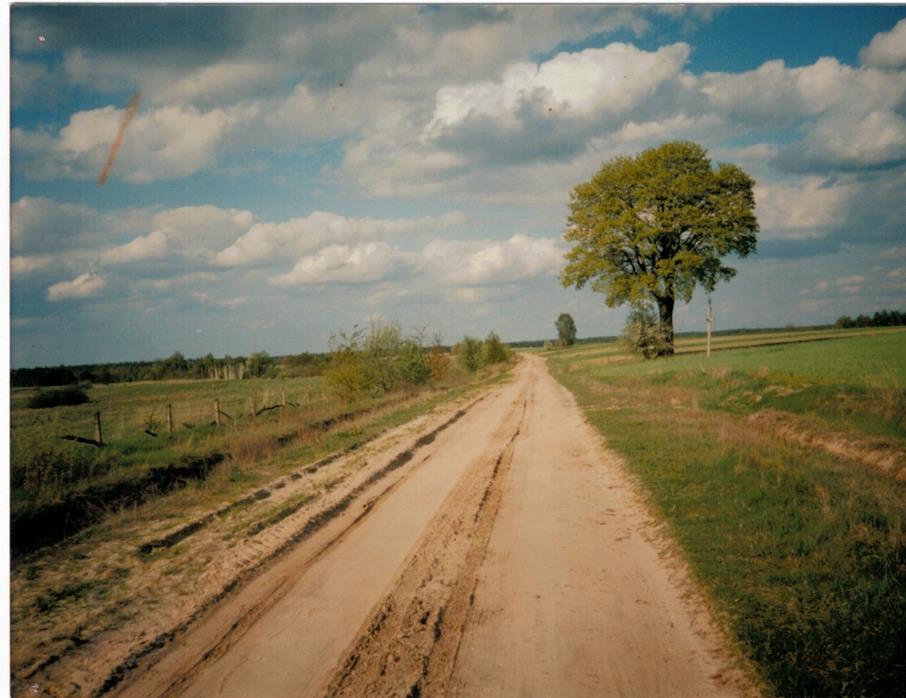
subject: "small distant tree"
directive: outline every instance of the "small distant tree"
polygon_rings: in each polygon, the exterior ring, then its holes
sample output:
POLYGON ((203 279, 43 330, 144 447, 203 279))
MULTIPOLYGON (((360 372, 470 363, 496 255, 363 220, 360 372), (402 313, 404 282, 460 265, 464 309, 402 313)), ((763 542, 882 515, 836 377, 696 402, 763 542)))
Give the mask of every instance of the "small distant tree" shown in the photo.
POLYGON ((170 356, 162 361, 160 371, 164 378, 181 376, 187 372, 188 368, 188 363, 182 352, 176 351, 170 356))
POLYGON ((622 343, 632 352, 640 355, 647 359, 664 355, 672 339, 672 330, 660 321, 657 311, 651 304, 640 303, 635 305, 629 315, 621 337, 622 343))
POLYGON ((247 359, 246 364, 245 375, 249 377, 260 377, 271 376, 275 374, 275 363, 272 357, 265 351, 252 353, 247 359))
POLYGON ((570 314, 566 313, 561 313, 558 318, 555 324, 558 334, 559 341, 562 346, 572 346, 575 342, 577 331, 575 323, 570 314))

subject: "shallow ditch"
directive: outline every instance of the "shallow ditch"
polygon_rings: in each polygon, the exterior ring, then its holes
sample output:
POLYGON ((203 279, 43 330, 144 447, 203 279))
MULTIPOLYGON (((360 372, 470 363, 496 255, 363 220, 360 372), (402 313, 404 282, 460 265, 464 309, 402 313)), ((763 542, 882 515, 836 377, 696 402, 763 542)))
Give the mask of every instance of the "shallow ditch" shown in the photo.
POLYGON ((224 460, 225 454, 215 452, 204 456, 184 459, 179 462, 151 469, 140 478, 91 487, 68 496, 64 499, 27 512, 12 515, 10 524, 11 552, 15 558, 44 546, 59 542, 98 522, 110 512, 127 507, 141 504, 150 499, 186 486, 190 482, 206 479, 213 469, 224 460))

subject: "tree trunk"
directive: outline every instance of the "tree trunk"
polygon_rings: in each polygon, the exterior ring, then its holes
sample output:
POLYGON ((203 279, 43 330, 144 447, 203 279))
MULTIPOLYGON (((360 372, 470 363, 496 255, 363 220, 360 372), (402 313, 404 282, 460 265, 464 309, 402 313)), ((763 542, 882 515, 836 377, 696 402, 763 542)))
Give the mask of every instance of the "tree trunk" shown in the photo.
POLYGON ((675 302, 675 298, 670 297, 664 298, 657 298, 660 321, 666 329, 666 340, 667 346, 661 355, 670 356, 674 354, 674 343, 673 314, 675 302))

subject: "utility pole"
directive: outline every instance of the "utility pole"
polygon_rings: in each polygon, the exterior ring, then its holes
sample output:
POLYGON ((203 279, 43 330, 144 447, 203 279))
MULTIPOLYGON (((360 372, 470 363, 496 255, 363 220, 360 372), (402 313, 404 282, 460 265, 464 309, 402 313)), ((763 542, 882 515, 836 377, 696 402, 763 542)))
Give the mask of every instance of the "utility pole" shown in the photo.
POLYGON ((710 297, 708 300, 708 307, 706 320, 707 326, 707 341, 706 356, 710 357, 711 351, 711 339, 713 319, 713 314, 711 302, 710 297))

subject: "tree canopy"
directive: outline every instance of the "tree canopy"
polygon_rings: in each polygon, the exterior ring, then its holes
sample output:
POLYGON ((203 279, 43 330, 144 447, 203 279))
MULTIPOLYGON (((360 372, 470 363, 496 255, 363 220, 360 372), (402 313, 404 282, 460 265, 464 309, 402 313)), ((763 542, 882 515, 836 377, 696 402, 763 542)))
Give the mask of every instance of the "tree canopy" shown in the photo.
POLYGON ((657 304, 660 320, 667 327, 668 353, 672 353, 672 319, 676 298, 688 302, 697 284, 712 292, 717 282, 732 279, 736 271, 721 260, 731 252, 743 257, 755 251, 758 223, 754 213, 754 182, 739 166, 721 163, 714 169, 705 149, 695 142, 668 142, 632 157, 617 156, 604 164, 590 181, 577 185, 571 192, 570 213, 564 238, 574 244, 565 256, 567 262, 560 278, 563 286, 581 288, 589 282, 593 290, 603 293, 610 308, 628 302, 636 305, 657 304))
POLYGON ((558 318, 555 324, 557 330, 560 343, 564 346, 570 346, 574 344, 577 333, 577 329, 574 321, 571 315, 567 313, 561 313, 558 318))

